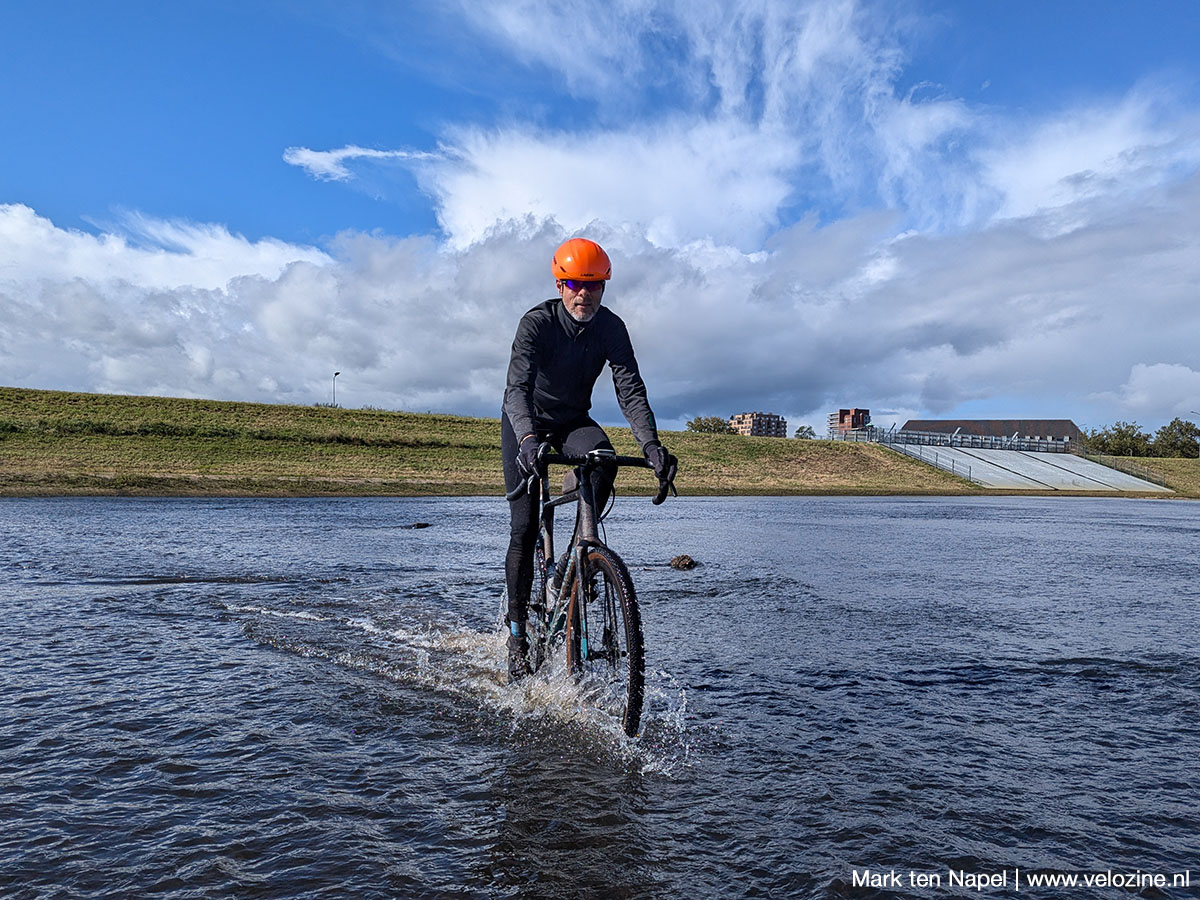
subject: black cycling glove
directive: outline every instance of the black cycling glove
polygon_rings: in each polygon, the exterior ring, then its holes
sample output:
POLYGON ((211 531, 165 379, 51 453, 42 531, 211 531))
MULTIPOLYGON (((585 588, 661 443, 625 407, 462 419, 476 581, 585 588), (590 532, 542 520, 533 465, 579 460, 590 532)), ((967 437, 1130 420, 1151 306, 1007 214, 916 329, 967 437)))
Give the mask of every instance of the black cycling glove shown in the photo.
POLYGON ((527 478, 537 473, 537 463, 539 444, 535 436, 529 434, 520 443, 516 460, 518 468, 523 477, 527 478))
POLYGON ((668 452, 659 441, 650 441, 643 449, 644 455, 649 462, 657 478, 661 481, 673 482, 677 472, 678 461, 676 457, 668 452))

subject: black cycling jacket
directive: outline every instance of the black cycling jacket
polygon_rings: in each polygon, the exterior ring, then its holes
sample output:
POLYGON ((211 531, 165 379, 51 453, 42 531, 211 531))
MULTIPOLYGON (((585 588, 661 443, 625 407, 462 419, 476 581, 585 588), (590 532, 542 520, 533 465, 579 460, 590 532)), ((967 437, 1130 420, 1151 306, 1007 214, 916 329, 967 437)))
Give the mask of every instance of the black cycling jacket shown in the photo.
POLYGON ((518 440, 525 435, 567 424, 587 416, 590 409, 592 390, 605 362, 611 366, 618 402, 641 447, 658 438, 655 422, 624 321, 603 305, 589 323, 576 323, 558 298, 540 303, 521 318, 512 347, 503 407, 518 440))

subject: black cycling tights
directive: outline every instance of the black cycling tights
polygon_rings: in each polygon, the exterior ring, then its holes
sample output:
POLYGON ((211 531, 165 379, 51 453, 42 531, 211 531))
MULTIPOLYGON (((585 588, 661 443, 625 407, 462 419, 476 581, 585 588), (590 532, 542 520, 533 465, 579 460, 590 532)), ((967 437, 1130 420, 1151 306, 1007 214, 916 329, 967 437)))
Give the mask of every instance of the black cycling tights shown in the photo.
MULTIPOLYGON (((505 566, 508 598, 508 618, 510 622, 525 622, 533 578, 533 555, 537 538, 539 508, 536 495, 523 494, 518 500, 510 502, 510 537, 505 566)), ((582 455, 594 449, 613 449, 604 431, 592 419, 585 417, 570 424, 538 432, 538 440, 549 440, 557 451, 570 455, 582 455)), ((507 416, 501 413, 501 450, 506 491, 511 491, 519 484, 521 477, 516 462, 518 442, 507 416)), ((598 516, 608 501, 616 470, 606 468, 593 472, 592 484, 596 499, 598 516)))

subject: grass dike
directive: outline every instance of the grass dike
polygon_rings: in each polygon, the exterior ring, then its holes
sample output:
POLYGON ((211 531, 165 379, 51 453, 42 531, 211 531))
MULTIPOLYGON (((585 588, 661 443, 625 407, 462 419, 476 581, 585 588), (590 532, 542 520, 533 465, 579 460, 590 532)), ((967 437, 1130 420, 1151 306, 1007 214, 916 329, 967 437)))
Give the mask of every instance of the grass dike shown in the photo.
MULTIPOLYGON (((425 413, 66 392, 0 387, 0 496, 90 495, 205 496, 339 496, 501 495, 499 420, 425 413)), ((984 493, 971 483, 874 444, 664 432, 664 443, 681 459, 678 487, 682 495, 801 495, 810 494, 947 495, 984 493)), ((1163 475, 1200 493, 1200 469, 1194 460, 1145 460, 1169 465, 1163 475)), ((625 492, 653 494, 655 484, 649 471, 622 472, 621 483, 625 492)), ((618 452, 635 455, 639 450, 628 428, 607 428, 618 452)))

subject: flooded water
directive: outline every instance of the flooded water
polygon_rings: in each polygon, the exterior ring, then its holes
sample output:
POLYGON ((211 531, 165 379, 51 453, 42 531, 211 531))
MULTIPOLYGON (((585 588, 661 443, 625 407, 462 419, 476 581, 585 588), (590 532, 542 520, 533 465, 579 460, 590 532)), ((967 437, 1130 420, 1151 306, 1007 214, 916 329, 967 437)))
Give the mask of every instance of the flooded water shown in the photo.
POLYGON ((624 495, 608 523, 609 541, 630 565, 642 602, 650 676, 643 735, 631 741, 557 677, 505 686, 499 612, 508 515, 501 499, 194 500, 172 499, 0 500, 0 894, 6 897, 617 898, 1049 896, 1197 896, 1200 775, 1200 503, 1058 498, 684 498, 659 507, 624 495), (1097 873, 1142 878, 1133 891, 1098 887, 1097 873), (1029 877, 1091 877, 1072 889, 1038 887, 1029 877), (664 565, 680 552, 702 563, 686 573, 664 565))

